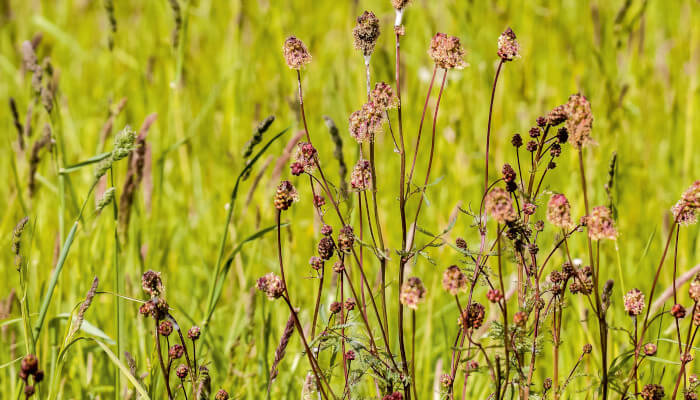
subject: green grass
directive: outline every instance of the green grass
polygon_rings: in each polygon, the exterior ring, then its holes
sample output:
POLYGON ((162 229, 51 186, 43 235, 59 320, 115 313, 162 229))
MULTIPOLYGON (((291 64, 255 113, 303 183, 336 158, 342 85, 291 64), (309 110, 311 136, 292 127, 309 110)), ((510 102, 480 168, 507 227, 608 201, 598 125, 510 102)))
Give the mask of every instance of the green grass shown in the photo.
MULTIPOLYGON (((345 144, 345 159, 352 167, 358 154, 347 131, 347 117, 365 101, 363 58, 352 48, 351 30, 356 16, 368 8, 380 16, 383 32, 372 60, 372 79, 393 82, 393 10, 388 1, 182 1, 184 20, 179 49, 172 46, 173 15, 167 1, 115 1, 116 31, 113 51, 108 46, 110 31, 103 1, 0 1, 0 124, 4 129, 0 173, 6 181, 0 188, 0 233, 3 237, 0 293, 4 298, 21 287, 10 247, 13 226, 25 215, 31 220, 24 249, 27 260, 27 303, 33 327, 64 240, 93 181, 92 165, 70 173, 70 180, 59 178, 56 167, 74 164, 110 149, 112 138, 101 148, 98 137, 112 105, 127 96, 128 103, 113 125, 115 133, 128 123, 136 130, 149 113, 159 114, 146 139, 152 148, 152 201, 146 205, 143 186, 137 193, 129 230, 124 233, 115 266, 115 225, 110 212, 84 214, 57 283, 35 350, 48 377, 59 361, 56 353, 68 327, 66 316, 85 296, 95 275, 100 279, 99 290, 141 299, 140 274, 148 268, 163 272, 169 302, 183 327, 202 321, 205 317, 230 193, 245 163, 240 154, 257 122, 272 113, 278 118, 266 136, 291 128, 262 158, 252 175, 268 156, 279 157, 287 140, 302 127, 295 102, 295 74, 285 66, 280 49, 285 38, 292 33, 306 42, 315 59, 302 73, 308 125, 329 177, 337 182, 337 164, 332 157, 333 146, 322 116, 327 114, 337 123, 345 144), (31 99, 30 75, 22 70, 20 45, 40 31, 44 34, 37 55, 50 58, 59 83, 53 130, 59 138, 57 159, 45 152, 39 165, 36 196, 28 197, 29 151, 19 154, 7 99, 14 96, 22 118, 31 99)), ((438 120, 437 154, 432 177, 440 182, 428 188, 420 225, 431 231, 443 230, 457 205, 476 207, 480 199, 488 103, 496 62, 496 39, 505 26, 512 26, 522 45, 522 58, 505 66, 496 93, 492 137, 492 169, 514 159, 509 139, 514 132, 526 133, 536 118, 580 90, 593 103, 595 147, 586 151, 591 204, 604 204, 608 162, 615 151, 618 165, 614 195, 620 239, 602 245, 602 277, 616 279, 610 320, 614 327, 632 327, 621 306, 622 294, 634 286, 648 292, 669 227, 669 210, 700 169, 700 8, 695 0, 632 2, 628 11, 617 20, 624 1, 415 1, 405 14, 406 35, 402 42, 404 128, 412 145, 432 65, 426 51, 431 37, 437 30, 459 36, 467 50, 468 68, 449 74, 438 120)), ((246 244, 233 261, 200 352, 208 360, 214 388, 224 387, 236 398, 260 398, 266 387, 269 364, 288 315, 281 302, 269 302, 251 291, 256 278, 277 268, 274 234, 246 244)), ((444 267, 458 262, 457 254, 446 246, 429 251, 435 266, 420 257, 410 273, 422 276, 430 294, 419 317, 416 341, 417 386, 421 398, 431 398, 436 363, 448 364, 457 308, 439 286, 444 267)), ((148 322, 138 315, 138 303, 124 299, 122 335, 117 334, 117 296, 99 293, 85 318, 118 344, 106 347, 124 360, 118 349, 131 352, 152 398, 162 398, 162 382, 148 322)), ((298 182, 302 201, 284 214, 285 260, 293 299, 302 309, 301 320, 310 323, 314 299, 308 261, 319 238, 317 221, 312 218, 309 186, 298 182)), ((88 341, 71 347, 57 382, 59 398, 113 398, 118 370, 102 347, 88 341)), ((226 254, 250 235, 275 223, 270 165, 248 205, 245 201, 252 178, 242 184, 225 248, 226 254)), ((16 373, 26 347, 17 303, 1 323, 0 392, 17 399, 22 387, 16 373)), ((565 317, 561 363, 564 372, 574 364, 584 343, 596 343, 595 321, 584 322, 584 302, 573 301, 565 317)), ((272 398, 298 398, 308 364, 296 334, 273 387, 272 398)), ((389 136, 378 139, 379 202, 382 210, 395 210, 398 162, 389 136)), ((566 151, 548 182, 550 190, 574 194, 578 188, 577 159, 566 151)), ((700 242, 697 226, 681 230, 678 265, 682 273, 700 262, 700 242)), ((647 364, 641 382, 663 380, 669 392, 678 367, 660 362, 647 364)), ((574 398, 596 380, 596 351, 579 371, 593 376, 574 380, 569 395, 574 398)), ((391 249, 399 248, 401 232, 395 213, 382 216, 385 239, 391 249)), ((460 216, 448 239, 464 236, 472 248, 479 245, 470 219, 460 216)), ((470 384, 471 398, 485 398, 490 389, 485 371, 470 384)), ((552 372, 546 353, 534 374, 537 387, 552 372)), ((631 347, 624 335, 615 333, 610 349, 613 356, 631 347)), ((48 118, 39 103, 31 142, 37 139, 48 118)), ((673 343, 659 343, 659 360, 677 361, 673 343)), ((117 195, 121 194, 127 162, 114 165, 117 195)), ((396 262, 389 264, 389 299, 396 299, 396 262)), ((572 248, 575 257, 586 258, 586 249, 580 240, 572 248)), ((583 214, 582 198, 572 199, 575 217, 583 214)), ((672 282, 669 267, 661 275, 661 290, 672 282)), ((663 324, 661 336, 674 338, 669 321, 663 324)), ((47 395, 48 382, 40 384, 41 399, 47 395)), ((367 267, 372 279, 378 269, 376 263, 367 267)), ((419 162, 417 176, 422 179, 425 166, 419 162)))

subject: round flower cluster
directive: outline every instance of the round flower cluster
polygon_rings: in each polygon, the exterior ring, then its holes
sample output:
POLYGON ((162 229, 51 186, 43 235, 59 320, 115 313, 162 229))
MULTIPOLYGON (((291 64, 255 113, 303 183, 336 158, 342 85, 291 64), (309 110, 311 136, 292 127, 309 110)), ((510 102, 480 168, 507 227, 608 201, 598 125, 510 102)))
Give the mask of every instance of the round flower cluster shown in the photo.
POLYGON ((498 187, 491 190, 487 195, 485 201, 485 209, 498 223, 503 224, 507 222, 511 222, 517 220, 517 215, 515 210, 509 193, 503 188, 498 187))
POLYGON ((467 277, 461 270, 457 265, 452 265, 446 269, 443 275, 442 285, 445 290, 452 295, 456 295, 460 292, 466 292, 468 288, 467 285, 467 277))
POLYGON ((464 309, 459 318, 458 322, 460 327, 465 331, 476 329, 480 328, 483 323, 485 315, 485 310, 484 306, 478 303, 471 303, 464 309))
POLYGON ((460 42, 459 38, 455 36, 450 36, 443 33, 437 33, 432 39, 428 53, 438 67, 445 69, 461 69, 468 65, 464 60, 465 51, 460 42))
POLYGON ((370 94, 370 101, 374 103, 378 108, 385 111, 392 108, 396 107, 398 103, 398 99, 395 95, 390 85, 384 82, 378 82, 373 89, 370 94))
POLYGON ((351 253, 354 242, 354 233, 352 227, 347 225, 340 229, 338 236, 338 246, 339 250, 346 253, 351 253))
POLYGON ((285 288, 281 278, 274 274, 275 273, 270 272, 257 280, 256 284, 256 288, 264 293, 271 301, 280 297, 284 294, 285 288))
POLYGON ((353 189, 358 191, 362 191, 366 190, 370 188, 371 178, 371 168, 369 160, 360 159, 356 164, 351 174, 350 184, 353 189))
POLYGON ((369 101, 363 105, 361 109, 352 113, 349 119, 349 130, 352 137, 359 143, 373 141, 376 134, 380 133, 382 127, 386 119, 385 115, 385 111, 372 101, 369 101))
POLYGON ((697 180, 684 192, 681 198, 674 206, 671 210, 677 223, 687 226, 697 223, 698 219, 698 215, 700 212, 700 180, 697 180))
POLYGON ((555 226, 564 229, 568 229, 573 225, 570 213, 571 207, 568 200, 564 194, 556 194, 551 197, 547 207, 547 220, 555 226))
POLYGON ((588 235, 593 240, 607 239, 614 240, 618 237, 618 233, 614 225, 614 223, 610 209, 605 206, 599 206, 594 208, 593 209, 591 215, 586 220, 588 228, 588 235))
POLYGON ((318 251, 319 255, 322 260, 330 260, 333 255, 335 247, 333 240, 330 237, 326 236, 319 241, 318 247, 318 251))
POLYGON ((624 307, 627 313, 631 316, 636 316, 642 313, 644 306, 644 295, 642 292, 635 288, 626 293, 623 298, 624 303, 624 307))
POLYGON ((417 309, 417 305, 425 298, 426 289, 422 282, 419 278, 415 277, 411 277, 402 285, 400 293, 400 303, 413 310, 417 309))
POLYGON ((277 188, 274 200, 274 204, 276 209, 282 211, 287 210, 292 204, 294 202, 298 201, 298 194, 296 189, 290 181, 284 180, 279 185, 277 188))
POLYGON ((33 354, 28 354, 21 360, 20 367, 19 376, 25 384, 24 394, 26 399, 32 396, 35 392, 35 385, 44 380, 44 371, 39 368, 38 358, 33 354), (30 385, 29 378, 30 376, 34 378, 34 385, 30 385))
POLYGON ((664 398, 665 394, 663 386, 656 384, 646 384, 640 393, 642 399, 647 400, 660 400, 664 398))
POLYGON ((497 53, 500 58, 504 61, 511 61, 516 58, 520 58, 520 46, 517 40, 516 41, 516 36, 509 26, 499 37, 498 42, 498 49, 497 53))
POLYGON ((298 70, 305 65, 311 62, 312 57, 304 43, 299 39, 294 36, 290 36, 285 42, 283 46, 283 52, 285 60, 289 68, 298 70))
POLYGON ((290 166, 292 174, 296 176, 300 175, 302 172, 311 173, 315 170, 316 164, 316 157, 317 151, 311 143, 301 142, 297 144, 297 150, 294 156, 294 160, 290 166))
POLYGON ((142 287, 145 292, 154 297, 161 295, 164 291, 164 289, 160 275, 160 273, 152 270, 147 270, 142 276, 142 287))

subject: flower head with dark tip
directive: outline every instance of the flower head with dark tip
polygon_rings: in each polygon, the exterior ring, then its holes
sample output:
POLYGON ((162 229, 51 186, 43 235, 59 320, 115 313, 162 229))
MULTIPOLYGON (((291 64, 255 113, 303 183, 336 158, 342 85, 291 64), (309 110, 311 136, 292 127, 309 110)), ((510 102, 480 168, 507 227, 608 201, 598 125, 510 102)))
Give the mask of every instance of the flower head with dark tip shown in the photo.
POLYGON ((299 39, 294 36, 290 36, 285 41, 283 48, 283 52, 285 60, 289 68, 299 70, 305 65, 311 62, 312 57, 304 43, 299 39))
POLYGON ((499 37, 498 42, 498 49, 497 53, 500 58, 504 61, 511 61, 515 59, 520 57, 520 46, 517 40, 516 41, 516 36, 509 26, 499 37))
POLYGON ((361 50, 364 56, 370 56, 374 50, 378 38, 380 33, 380 29, 379 20, 372 11, 364 11, 357 19, 357 23, 353 30, 354 46, 356 49, 361 50))
POLYGON ((448 69, 461 69, 468 65, 467 64, 464 59, 465 51, 460 42, 459 38, 455 36, 450 36, 443 33, 437 33, 432 39, 428 53, 439 68, 448 69))

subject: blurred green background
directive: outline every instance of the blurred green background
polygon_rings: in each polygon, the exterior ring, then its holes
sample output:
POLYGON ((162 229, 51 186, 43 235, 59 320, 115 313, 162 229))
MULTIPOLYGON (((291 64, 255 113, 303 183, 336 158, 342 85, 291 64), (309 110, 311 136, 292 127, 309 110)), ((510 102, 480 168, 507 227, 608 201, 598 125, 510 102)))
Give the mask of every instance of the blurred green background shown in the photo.
MULTIPOLYGON (((6 299, 19 284, 10 247, 13 225, 28 214, 33 232, 27 246, 30 279, 27 297, 31 314, 36 313, 57 256, 61 209, 66 231, 77 214, 72 207, 58 207, 57 172, 48 152, 41 160, 35 197, 28 197, 29 151, 19 151, 8 103, 9 96, 16 100, 22 120, 31 101, 30 76, 22 67, 20 43, 42 33, 37 55, 51 60, 58 81, 57 106, 67 165, 100 153, 100 131, 114 105, 125 97, 129 100, 113 126, 116 132, 127 124, 137 129, 149 113, 159 114, 147 137, 152 153, 151 197, 139 189, 120 257, 125 276, 124 296, 141 298, 140 273, 150 268, 163 272, 169 302, 186 327, 203 319, 229 195, 238 172, 243 168, 242 150, 258 120, 274 113, 277 119, 270 131, 291 130, 272 147, 252 173, 257 174, 268 156, 271 160, 248 204, 245 200, 253 178, 245 183, 236 205, 227 249, 258 229, 274 224, 272 169, 286 142, 302 127, 298 114, 295 73, 285 66, 280 50, 286 36, 294 34, 307 44, 314 60, 302 72, 308 126, 330 179, 338 181, 337 165, 323 115, 331 117, 340 128, 346 161, 351 168, 357 158, 357 147, 347 132, 347 117, 365 101, 363 57, 352 47, 351 29, 364 9, 375 11, 383 27, 371 66, 373 80, 393 83, 393 9, 388 1, 180 0, 184 19, 179 48, 173 46, 174 15, 167 0, 114 1, 117 30, 112 34, 103 1, 0 0, 0 125, 3 129, 0 196, 2 245, 0 295, 6 299)), ((402 42, 403 105, 407 147, 412 147, 433 64, 426 53, 431 36, 438 31, 461 37, 470 67, 449 73, 438 119, 437 154, 431 179, 440 182, 428 188, 420 226, 433 231, 443 230, 457 206, 477 205, 482 193, 484 144, 490 92, 497 61, 496 40, 505 27, 512 27, 521 43, 522 58, 504 66, 496 92, 492 138, 492 177, 504 162, 515 162, 509 137, 516 132, 526 134, 533 121, 580 90, 593 106, 595 147, 585 151, 592 205, 605 204, 608 163, 616 151, 618 166, 613 193, 620 239, 603 245, 603 277, 616 279, 611 324, 631 328, 620 303, 623 292, 635 286, 648 292, 669 226, 669 210, 685 188, 699 176, 700 3, 695 0, 659 1, 621 0, 516 1, 414 0, 404 15, 406 34, 402 42), (625 279, 619 282, 618 260, 625 279)), ((237 398, 260 398, 266 386, 267 369, 288 314, 281 303, 272 303, 250 291, 257 277, 277 269, 273 234, 249 244, 235 261, 201 352, 209 362, 214 388, 224 387, 237 398)), ((114 221, 88 213, 78 232, 49 309, 49 326, 38 339, 38 357, 47 370, 67 325, 58 315, 69 312, 85 295, 95 275, 100 278, 100 290, 114 292, 114 221)), ((456 307, 440 287, 442 269, 458 261, 457 254, 447 246, 429 251, 435 265, 420 257, 410 272, 423 278, 430 295, 421 309, 416 341, 417 383, 421 399, 432 396, 436 367, 449 363, 450 345, 456 328, 456 307)), ((283 216, 291 225, 283 230, 291 293, 302 308, 301 319, 309 324, 313 304, 311 271, 307 264, 319 237, 306 181, 297 181, 302 200, 283 216)), ((114 397, 114 367, 98 349, 87 344, 72 349, 60 383, 62 398, 114 397)), ((383 227, 390 249, 399 248, 401 235, 396 208, 398 157, 388 135, 378 139, 379 196, 383 227)), ((149 327, 138 314, 138 304, 124 300, 126 323, 122 347, 135 356, 139 374, 149 372, 155 361, 149 327)), ((24 346, 19 324, 2 322, 0 390, 13 399, 21 388, 16 374, 24 346)), ((562 368, 568 372, 585 342, 594 342, 598 329, 585 323, 584 303, 574 301, 566 312, 562 368)), ((296 335, 272 391, 272 398, 298 398, 307 366, 296 335)), ((567 147, 546 184, 549 189, 570 194, 576 218, 584 214, 575 159, 567 147)), ((99 294, 85 318, 110 337, 116 338, 114 296, 99 294)), ((681 229, 678 268, 684 272, 700 262, 698 228, 681 229)), ((464 236, 472 248, 479 245, 470 218, 461 215, 447 239, 464 236)), ((675 378, 677 366, 658 362, 644 371, 644 379, 669 381, 675 378)), ((78 199, 82 202, 92 181, 92 167, 71 174, 78 199)), ((574 380, 571 394, 596 381, 596 351, 581 371, 592 376, 574 380)), ((486 398, 488 373, 477 374, 469 389, 475 398, 486 398)), ((625 333, 613 333, 613 355, 630 346, 625 333)), ((32 143, 48 118, 37 104, 32 143)), ((677 362, 672 343, 661 343, 658 357, 677 362)), ((546 353, 535 374, 538 384, 550 374, 546 353)), ((390 300, 396 297, 396 263, 389 264, 390 300)), ((8 322, 20 315, 16 304, 2 317, 8 322)), ((122 190, 125 162, 117 170, 117 189, 122 190)), ((670 267, 661 276, 662 289, 671 283, 670 267)), ((584 259, 583 240, 571 249, 584 259)), ((416 176, 423 180, 426 159, 421 160, 416 176)), ((281 177, 290 177, 286 165, 281 177)))

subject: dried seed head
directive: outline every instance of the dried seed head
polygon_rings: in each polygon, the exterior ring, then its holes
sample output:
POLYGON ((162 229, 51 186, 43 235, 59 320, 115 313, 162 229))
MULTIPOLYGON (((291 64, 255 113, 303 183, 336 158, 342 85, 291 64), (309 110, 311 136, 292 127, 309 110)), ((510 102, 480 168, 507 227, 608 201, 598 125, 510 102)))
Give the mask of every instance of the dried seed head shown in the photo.
POLYGON ((566 128, 566 127, 562 127, 558 129, 557 134, 557 139, 561 145, 568 141, 569 134, 566 128))
POLYGON ((332 235, 333 229, 330 225, 324 224, 320 231, 322 235, 327 236, 332 235))
POLYGON ((465 51, 460 42, 459 38, 455 36, 450 36, 443 33, 437 33, 432 39, 428 53, 434 61, 437 66, 444 69, 461 69, 468 65, 464 60, 465 51))
POLYGON ((476 329, 480 328, 483 323, 485 315, 485 310, 484 306, 478 303, 470 303, 464 310, 461 314, 458 321, 460 327, 465 331, 476 329))
POLYGON ((564 229, 570 229, 573 225, 570 213, 571 208, 568 200, 564 194, 555 194, 550 199, 547 206, 547 220, 555 226, 564 229))
POLYGON ((681 319, 685 317, 686 313, 686 309, 680 304, 674 304, 672 307, 670 312, 672 316, 673 316, 678 319, 681 319))
POLYGON ((167 320, 164 320, 159 324, 158 329, 158 333, 163 336, 168 337, 173 331, 173 326, 171 322, 167 320))
POLYGON ((497 53, 500 58, 504 61, 511 61, 516 58, 520 58, 520 47, 518 41, 516 40, 516 36, 509 26, 499 37, 498 42, 498 49, 497 53))
POLYGON ((504 188, 496 187, 487 194, 485 201, 485 209, 498 223, 503 224, 507 222, 511 222, 517 220, 517 215, 513 207, 512 199, 509 194, 504 188))
POLYGON ((665 394, 663 386, 656 384, 646 384, 640 394, 643 400, 660 400, 664 398, 665 394))
POLYGON ((360 159, 355 166, 351 174, 351 178, 350 183, 352 188, 357 191, 363 191, 369 189, 371 184, 371 166, 369 160, 360 159))
POLYGON ((426 293, 426 289, 422 282, 419 278, 415 277, 411 277, 401 286, 400 297, 400 303, 413 310, 417 309, 418 304, 424 300, 426 293))
POLYGON ((372 11, 364 11, 357 19, 357 23, 353 30, 354 44, 355 48, 362 51, 364 56, 370 56, 374 50, 378 38, 380 33, 380 29, 379 20, 372 11))
POLYGON ((271 301, 280 297, 284 294, 285 288, 282 279, 276 275, 274 273, 270 272, 257 280, 256 288, 264 293, 271 301))
POLYGON ((511 143, 514 147, 518 148, 522 146, 523 144, 522 138, 521 135, 516 133, 516 134, 513 135, 511 139, 511 143))
POLYGON ((27 354, 21 361, 21 365, 20 367, 22 372, 23 372, 27 375, 33 375, 37 372, 38 368, 38 360, 36 356, 32 354, 27 354))
POLYGON ((531 152, 535 152, 537 150, 538 146, 538 145, 537 141, 533 140, 531 140, 527 142, 526 147, 527 151, 531 152))
POLYGON ((324 237, 320 239, 318 246, 318 253, 321 259, 326 260, 330 260, 333 255, 335 247, 333 240, 329 237, 324 237))
POLYGON ((340 229, 337 242, 339 250, 346 253, 350 253, 354 244, 354 233, 352 227, 347 225, 340 229))
POLYGON ((614 240, 617 238, 618 234, 617 230, 616 230, 610 209, 605 206, 599 206, 594 208, 593 209, 591 214, 587 219, 588 233, 589 237, 593 240, 607 239, 614 240))
POLYGON ((197 326, 192 326, 188 331, 187 336, 188 334, 188 338, 194 341, 198 340, 201 334, 201 329, 197 326))
POLYGON ((635 316, 640 315, 644 308, 644 295, 642 292, 635 288, 626 293, 623 298, 624 303, 624 307, 627 312, 630 316, 635 316))
POLYGON ((390 85, 384 82, 378 82, 373 89, 370 94, 370 100, 380 111, 385 111, 391 108, 395 108, 398 103, 398 99, 394 93, 390 85))
POLYGON ((142 289, 152 297, 158 296, 164 293, 164 287, 161 278, 161 274, 152 270, 147 270, 142 276, 142 289))
POLYGON ((183 364, 180 364, 176 369, 176 373, 177 377, 183 380, 187 377, 189 370, 187 366, 183 364))
POLYGON ((541 131, 539 127, 531 127, 528 133, 530 137, 535 138, 539 137, 541 133, 541 131))
POLYGON ((585 146, 594 142, 591 136, 593 118, 590 104, 586 97, 580 94, 575 94, 570 96, 568 101, 565 105, 567 117, 566 123, 566 127, 571 139, 571 143, 576 149, 580 149, 585 146))
POLYGON ((517 176, 517 174, 513 168, 510 164, 504 164, 502 168, 502 174, 504 181, 509 182, 511 182, 515 180, 517 176))
POLYGON ((285 180, 280 183, 278 187, 275 195, 274 202, 275 208, 281 211, 287 210, 292 204, 294 202, 298 201, 298 194, 293 184, 289 181, 285 180))
POLYGON ((337 302, 331 302, 329 309, 332 314, 334 314, 339 313, 342 309, 343 304, 340 302, 335 301, 337 302))
POLYGON ((179 344, 174 344, 176 345, 171 346, 168 351, 168 355, 171 360, 175 360, 181 358, 184 354, 184 350, 183 346, 179 344))
POLYGON ((460 292, 466 292, 468 288, 468 282, 467 277, 461 270, 457 265, 452 265, 446 269, 443 275, 442 285, 445 290, 452 295, 456 295, 460 292))
POLYGON ((592 345, 590 343, 586 343, 583 347, 583 349, 582 349, 584 354, 590 354, 592 351, 592 345))
POLYGON ((229 395, 224 389, 220 389, 216 394, 215 396, 215 400, 229 400, 229 395))
POLYGON ((524 311, 519 311, 515 313, 513 317, 513 321, 516 326, 521 327, 521 328, 525 326, 527 322, 528 316, 524 311))
POLYGON ((290 36, 285 42, 283 48, 283 52, 285 60, 289 68, 299 70, 305 65, 311 62, 312 57, 304 43, 299 39, 294 36, 290 36))

